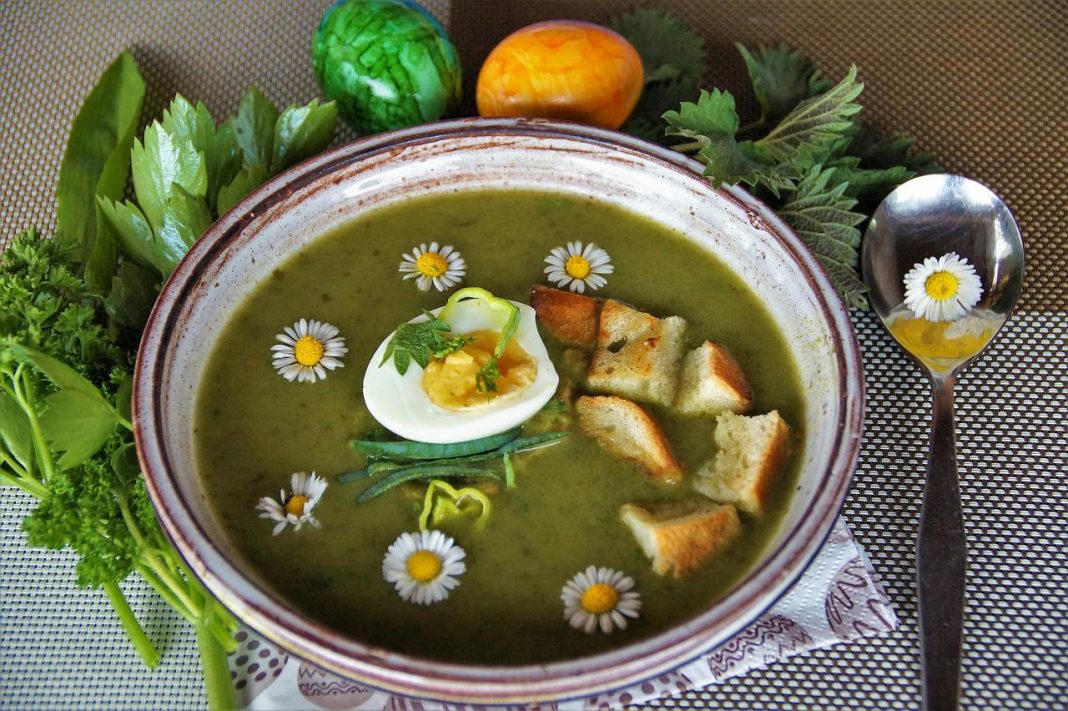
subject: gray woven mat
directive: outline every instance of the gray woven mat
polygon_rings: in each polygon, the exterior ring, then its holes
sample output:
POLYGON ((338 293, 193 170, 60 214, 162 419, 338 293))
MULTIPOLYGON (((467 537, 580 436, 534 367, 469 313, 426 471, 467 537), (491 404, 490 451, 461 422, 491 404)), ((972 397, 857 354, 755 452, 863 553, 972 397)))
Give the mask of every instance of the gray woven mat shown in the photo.
MULTIPOLYGON (((948 167, 990 184, 1016 211, 1028 249, 1028 274, 1020 311, 985 356, 962 377, 958 390, 959 463, 970 544, 963 691, 966 708, 1068 708, 1068 603, 1065 595, 1068 421, 1068 125, 1068 13, 1059 2, 877 2, 763 0, 661 1, 707 35, 714 82, 742 97, 742 110, 753 109, 732 43, 789 41, 814 57, 834 77, 855 61, 868 87, 862 99, 869 117, 882 127, 913 134, 948 167)), ((155 115, 176 91, 206 102, 217 116, 230 115, 248 84, 258 85, 276 104, 307 100, 317 93, 308 58, 309 38, 329 0, 261 2, 0 2, 0 117, 0 154, 6 163, 0 173, 0 243, 31 223, 47 230, 54 225, 53 195, 60 156, 75 110, 99 73, 122 48, 131 46, 150 87, 145 115, 155 115)), ((870 315, 859 315, 856 323, 865 360, 869 405, 862 461, 844 511, 858 539, 868 549, 902 622, 897 632, 862 643, 835 647, 788 660, 703 692, 691 692, 661 705, 694 708, 912 708, 919 704, 913 549, 926 449, 927 385, 870 315)), ((163 668, 151 673, 141 667, 99 594, 76 590, 66 555, 26 549, 18 526, 29 501, 15 492, 0 489, 0 708, 134 707, 181 708, 204 705, 192 633, 141 587, 130 587, 133 606, 165 653, 163 668)), ((446 23, 461 51, 469 80, 495 40, 529 21, 568 16, 603 21, 630 2, 439 0, 425 3, 446 23)))

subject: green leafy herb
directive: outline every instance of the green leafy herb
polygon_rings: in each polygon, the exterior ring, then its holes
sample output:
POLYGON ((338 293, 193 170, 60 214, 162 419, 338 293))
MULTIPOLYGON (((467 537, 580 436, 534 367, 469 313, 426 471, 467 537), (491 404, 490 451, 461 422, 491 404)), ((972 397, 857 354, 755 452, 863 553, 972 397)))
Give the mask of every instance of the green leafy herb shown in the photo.
POLYGON ((451 326, 429 312, 424 311, 424 321, 405 323, 398 327, 388 343, 380 365, 385 365, 391 358, 399 374, 404 375, 412 361, 425 370, 432 358, 443 358, 450 353, 458 350, 472 340, 461 336, 447 338, 446 334, 451 333, 451 326))
POLYGON ((714 185, 745 183, 795 229, 827 271, 848 306, 867 309, 866 289, 857 272, 861 227, 874 205, 894 187, 915 175, 918 170, 934 170, 929 156, 912 153, 910 138, 882 139, 860 122, 858 98, 863 89, 852 66, 843 79, 833 86, 805 56, 785 45, 751 51, 739 44, 762 112, 759 121, 742 128, 732 95, 721 90, 701 91, 696 102, 682 102, 678 109, 666 112, 667 135, 689 139, 689 144, 674 146, 679 150, 692 150, 705 165, 704 173, 714 185))
POLYGON ((658 8, 639 8, 633 11, 614 17, 610 22, 610 26, 633 45, 642 58, 645 85, 638 103, 621 130, 654 141, 663 141, 665 137, 662 113, 697 93, 706 70, 706 57, 703 38, 665 10, 658 8))
POLYGON ((498 360, 503 355, 508 343, 514 336, 519 327, 520 315, 518 307, 507 299, 496 297, 487 290, 476 287, 468 287, 459 290, 451 296, 439 314, 440 319, 447 321, 461 302, 475 300, 488 309, 491 315, 495 317, 501 325, 494 351, 489 360, 476 375, 476 387, 478 392, 496 392, 496 381, 499 377, 498 360))

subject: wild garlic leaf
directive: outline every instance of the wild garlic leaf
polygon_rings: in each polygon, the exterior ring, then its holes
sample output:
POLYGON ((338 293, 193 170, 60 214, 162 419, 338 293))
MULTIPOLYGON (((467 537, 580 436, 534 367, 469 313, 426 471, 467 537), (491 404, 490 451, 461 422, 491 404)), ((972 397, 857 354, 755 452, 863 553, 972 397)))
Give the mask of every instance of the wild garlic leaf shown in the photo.
POLYGON ((66 248, 73 248, 79 261, 87 260, 95 240, 95 201, 98 194, 116 200, 122 196, 130 168, 130 150, 139 120, 146 85, 130 52, 123 52, 103 74, 86 99, 74 120, 60 169, 56 193, 57 207, 56 239, 66 248))
POLYGON ((863 84, 856 81, 857 68, 854 64, 841 82, 824 94, 807 99, 799 104, 766 135, 754 143, 769 154, 776 162, 817 162, 827 155, 830 144, 852 128, 852 118, 862 107, 852 101, 863 91, 863 84))
POLYGON ((173 186, 178 186, 190 195, 200 197, 207 193, 207 171, 204 157, 188 138, 171 134, 157 121, 145 130, 142 141, 135 141, 132 151, 132 168, 134 189, 141 209, 154 230, 159 230, 163 225, 163 219, 169 199, 174 193, 173 186))
POLYGON ((653 7, 645 7, 614 17, 610 22, 610 27, 630 42, 641 56, 646 84, 688 78, 700 81, 706 70, 706 55, 702 36, 692 31, 679 19, 662 9, 653 7))
POLYGON ((9 454, 23 467, 32 470, 33 464, 33 442, 31 428, 26 414, 10 394, 0 388, 0 443, 9 454))
POLYGON ((274 130, 272 157, 270 167, 272 173, 277 173, 323 150, 332 141, 337 121, 337 106, 333 101, 320 105, 317 98, 304 106, 292 105, 286 108, 278 118, 274 130))
POLYGON ((156 244, 153 230, 141 210, 134 204, 129 202, 115 202, 101 197, 98 202, 100 209, 114 230, 113 235, 124 254, 145 267, 152 268, 162 273, 163 267, 156 244))
POLYGON ((231 120, 236 140, 243 153, 245 163, 249 166, 258 166, 269 172, 272 157, 275 128, 279 114, 277 108, 267 100, 260 91, 252 87, 239 104, 238 115, 231 120))
POLYGON ((114 431, 118 422, 115 410, 98 395, 91 396, 79 391, 65 389, 45 397, 46 408, 39 418, 42 432, 54 451, 63 453, 57 461, 60 468, 67 469, 77 466, 99 451, 114 431))
POLYGON ((832 85, 812 62, 799 51, 784 44, 774 47, 761 46, 753 53, 740 43, 735 44, 743 58, 758 102, 761 108, 762 120, 769 123, 775 122, 785 116, 803 100, 827 91, 832 85))
POLYGON ((845 194, 848 185, 836 169, 816 165, 808 172, 798 185, 797 192, 778 210, 778 214, 793 228, 827 270, 837 289, 850 306, 866 309, 867 303, 864 294, 867 290, 856 273, 861 234, 857 226, 867 218, 854 210, 857 200, 845 194))
POLYGON ((227 212, 248 194, 265 181, 268 177, 266 169, 261 166, 246 166, 237 173, 231 182, 220 189, 217 198, 217 211, 220 216, 227 212))
MULTIPOLYGON (((90 289, 99 294, 105 293, 115 272, 118 262, 118 246, 114 228, 100 207, 96 206, 93 218, 96 224, 95 231, 95 239, 89 255, 84 264, 84 277, 90 289)), ((98 197, 98 200, 107 198, 98 197)))

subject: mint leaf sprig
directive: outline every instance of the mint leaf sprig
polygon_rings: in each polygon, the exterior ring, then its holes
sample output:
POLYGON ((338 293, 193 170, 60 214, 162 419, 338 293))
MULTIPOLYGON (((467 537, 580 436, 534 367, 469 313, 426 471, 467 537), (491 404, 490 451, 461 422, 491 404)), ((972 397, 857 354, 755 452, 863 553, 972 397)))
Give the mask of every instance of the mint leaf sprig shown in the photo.
POLYGON ((400 375, 405 375, 412 361, 424 369, 428 366, 432 359, 441 359, 457 351, 475 339, 462 336, 446 337, 451 331, 451 326, 428 311, 423 311, 424 320, 402 324, 395 331, 386 348, 380 365, 384 365, 392 359, 395 368, 400 375))

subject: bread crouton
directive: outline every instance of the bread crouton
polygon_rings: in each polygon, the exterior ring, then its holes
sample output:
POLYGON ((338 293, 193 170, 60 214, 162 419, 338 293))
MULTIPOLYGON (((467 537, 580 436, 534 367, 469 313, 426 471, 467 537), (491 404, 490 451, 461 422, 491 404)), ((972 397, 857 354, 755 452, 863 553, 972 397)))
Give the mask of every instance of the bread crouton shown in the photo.
POLYGON ((531 290, 531 305, 534 309, 539 323, 546 327, 549 333, 564 344, 593 349, 597 342, 598 322, 602 301, 596 298, 540 285, 534 285, 531 290))
POLYGON ((717 502, 735 504, 744 511, 757 515, 763 514, 780 474, 788 450, 789 428, 776 410, 764 415, 748 416, 725 413, 718 416, 714 438, 719 449, 714 458, 698 472, 695 484, 696 490, 717 502))
POLYGON ((635 403, 622 398, 611 396, 581 396, 575 406, 579 421, 579 426, 583 433, 594 439, 607 451, 619 457, 636 463, 658 481, 674 484, 682 480, 682 471, 671 451, 667 440, 654 419, 635 403))
POLYGON ((622 520, 631 530, 646 555, 651 559, 654 572, 660 575, 672 574, 677 579, 697 569, 708 559, 733 544, 741 532, 741 524, 735 506, 704 502, 695 504, 647 509, 633 504, 624 504, 620 510, 622 520))
POLYGON ((705 341, 701 346, 686 356, 681 368, 674 409, 680 414, 690 416, 715 416, 725 411, 742 414, 751 406, 752 392, 739 365, 724 346, 705 341))
POLYGON ((675 316, 660 319, 626 306, 614 300, 607 300, 601 310, 597 345, 587 378, 587 385, 591 391, 612 394, 643 402, 649 402, 669 407, 674 401, 678 372, 678 362, 681 355, 686 324, 685 319, 675 316))

